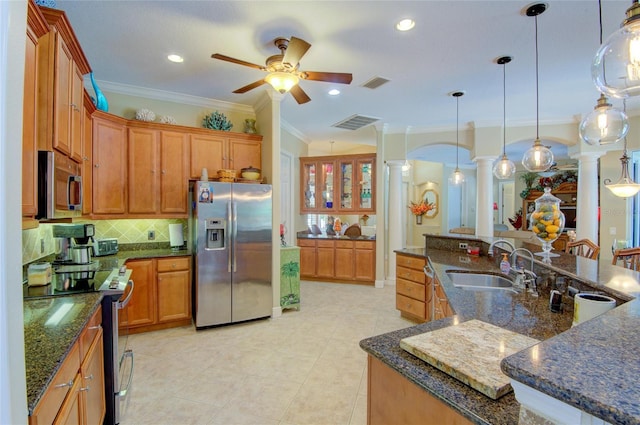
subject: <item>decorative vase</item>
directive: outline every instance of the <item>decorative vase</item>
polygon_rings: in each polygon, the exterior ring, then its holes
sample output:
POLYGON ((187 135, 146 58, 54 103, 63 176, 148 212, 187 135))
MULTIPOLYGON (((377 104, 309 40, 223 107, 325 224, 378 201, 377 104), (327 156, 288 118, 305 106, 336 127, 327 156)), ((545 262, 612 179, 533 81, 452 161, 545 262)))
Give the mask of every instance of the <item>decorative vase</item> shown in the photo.
POLYGON ((254 119, 245 119, 244 124, 244 133, 249 134, 255 134, 257 133, 256 124, 256 120, 254 119))
POLYGON ((542 196, 535 200, 535 209, 531 215, 531 228, 535 235, 542 243, 542 247, 543 251, 535 254, 543 257, 543 262, 550 263, 550 258, 560 256, 550 252, 552 248, 552 244, 560 235, 564 228, 565 218, 559 207, 560 201, 561 200, 551 194, 551 188, 546 187, 542 196))
POLYGON ((421 225, 422 223, 423 216, 421 215, 417 215, 415 216, 416 218, 416 223, 417 225, 421 225))
POLYGON ((97 109, 106 112, 108 111, 108 103, 106 98, 100 89, 95 81, 94 76, 92 71, 90 74, 90 78, 96 97, 94 100, 94 104, 95 104, 97 109))

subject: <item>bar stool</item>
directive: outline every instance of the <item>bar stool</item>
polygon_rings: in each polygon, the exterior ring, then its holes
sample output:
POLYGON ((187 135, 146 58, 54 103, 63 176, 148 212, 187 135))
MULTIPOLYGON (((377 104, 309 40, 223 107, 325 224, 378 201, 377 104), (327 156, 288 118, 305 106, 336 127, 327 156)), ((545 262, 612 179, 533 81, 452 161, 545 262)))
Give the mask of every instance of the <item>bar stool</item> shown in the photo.
POLYGON ((565 251, 567 253, 592 259, 597 259, 599 254, 600 247, 588 239, 582 239, 573 242, 569 242, 566 244, 565 251))
POLYGON ((618 260, 622 260, 622 265, 626 268, 631 269, 636 271, 640 271, 640 247, 633 247, 635 248, 617 249, 614 253, 612 263, 614 265, 618 265, 618 260))

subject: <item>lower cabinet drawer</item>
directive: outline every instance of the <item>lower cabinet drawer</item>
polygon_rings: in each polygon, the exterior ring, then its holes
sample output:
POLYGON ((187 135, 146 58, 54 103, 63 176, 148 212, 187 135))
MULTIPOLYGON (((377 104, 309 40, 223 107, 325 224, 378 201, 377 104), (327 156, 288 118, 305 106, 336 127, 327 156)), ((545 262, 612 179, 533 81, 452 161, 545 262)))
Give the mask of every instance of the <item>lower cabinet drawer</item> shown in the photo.
POLYGON ((179 270, 188 270, 190 265, 190 257, 175 257, 171 258, 163 258, 157 260, 157 272, 167 272, 179 270))
POLYGON ((417 270, 398 266, 396 268, 396 277, 415 282, 424 284, 426 280, 426 276, 422 269, 417 270))
POLYGON ((396 255, 396 265, 409 268, 422 270, 426 263, 426 259, 424 258, 410 256, 402 255, 396 255))
POLYGON ((426 289, 425 285, 405 280, 399 277, 396 282, 396 293, 424 302, 426 299, 426 289))
POLYGON ((426 321, 426 305, 424 302, 413 299, 400 294, 396 294, 396 309, 403 311, 411 315, 426 321))

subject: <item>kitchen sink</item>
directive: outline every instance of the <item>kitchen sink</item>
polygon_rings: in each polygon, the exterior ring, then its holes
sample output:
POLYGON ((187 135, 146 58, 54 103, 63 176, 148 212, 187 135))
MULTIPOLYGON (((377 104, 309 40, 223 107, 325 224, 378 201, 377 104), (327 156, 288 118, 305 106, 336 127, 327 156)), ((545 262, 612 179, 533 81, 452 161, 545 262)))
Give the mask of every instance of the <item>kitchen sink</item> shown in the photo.
POLYGON ((447 275, 455 287, 459 287, 464 289, 477 290, 510 290, 516 292, 513 288, 513 282, 510 277, 496 272, 482 271, 458 270, 446 270, 447 275))

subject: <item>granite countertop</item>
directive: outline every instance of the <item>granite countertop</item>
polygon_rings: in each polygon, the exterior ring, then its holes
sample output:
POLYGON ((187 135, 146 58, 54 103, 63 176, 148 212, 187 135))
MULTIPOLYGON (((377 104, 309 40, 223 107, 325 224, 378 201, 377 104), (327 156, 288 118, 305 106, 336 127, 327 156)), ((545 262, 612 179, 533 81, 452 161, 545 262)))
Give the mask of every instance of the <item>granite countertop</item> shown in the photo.
POLYGON ((360 236, 333 235, 320 234, 316 235, 311 233, 297 233, 297 239, 304 239, 327 240, 374 240, 376 239, 375 235, 369 236, 362 235, 360 236))
MULTIPOLYGON (((541 340, 534 348, 526 349, 504 359, 501 368, 509 377, 588 413, 612 423, 629 423, 640 424, 640 387, 634 378, 640 373, 640 364, 637 360, 637 349, 640 345, 640 300, 634 300, 640 293, 640 274, 608 264, 563 254, 544 267, 575 279, 575 283, 585 283, 587 289, 605 292, 618 299, 618 307, 608 313, 572 328, 572 302, 565 303, 563 314, 551 313, 548 307, 548 294, 536 298, 527 293, 515 294, 504 291, 469 291, 454 287, 446 274, 447 269, 497 270, 496 260, 485 256, 475 257, 461 253, 429 248, 428 257, 457 316, 362 340, 361 348, 381 360, 427 391, 440 398, 476 423, 518 423, 519 405, 512 393, 493 401, 402 350, 399 346, 400 339, 458 323, 474 318, 541 340)), ((424 248, 399 250, 404 254, 426 257, 424 248)), ((543 265, 536 258, 536 272, 543 265)))
POLYGON ((25 349, 26 382, 28 407, 30 415, 56 373, 91 316, 100 305, 102 294, 98 292, 77 295, 30 299, 24 301, 24 327, 25 349), (59 322, 53 323, 47 322, 63 305, 72 305, 68 313, 59 322))

